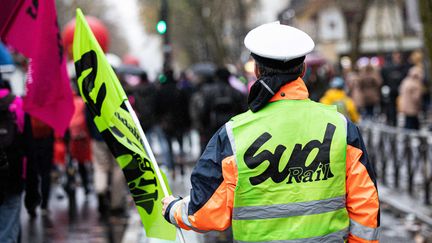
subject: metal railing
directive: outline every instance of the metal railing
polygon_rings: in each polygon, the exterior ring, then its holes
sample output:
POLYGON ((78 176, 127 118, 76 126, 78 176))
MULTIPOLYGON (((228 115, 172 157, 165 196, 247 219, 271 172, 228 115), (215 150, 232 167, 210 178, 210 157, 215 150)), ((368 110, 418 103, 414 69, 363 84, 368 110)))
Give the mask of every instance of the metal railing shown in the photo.
POLYGON ((359 125, 368 153, 371 162, 375 170, 377 178, 381 184, 387 187, 395 189, 403 193, 404 192, 415 198, 423 198, 424 204, 431 205, 430 196, 430 190, 432 175, 432 133, 425 131, 417 131, 387 126, 378 123, 364 122, 359 125))

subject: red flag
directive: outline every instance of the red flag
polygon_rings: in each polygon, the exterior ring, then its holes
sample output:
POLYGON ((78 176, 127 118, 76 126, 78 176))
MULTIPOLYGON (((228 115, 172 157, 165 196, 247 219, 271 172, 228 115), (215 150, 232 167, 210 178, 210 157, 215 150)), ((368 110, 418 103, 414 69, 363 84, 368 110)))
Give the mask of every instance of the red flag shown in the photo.
POLYGON ((12 13, 0 8, 0 14, 10 15, 0 28, 1 32, 1 37, 3 41, 23 54, 30 59, 30 63, 27 78, 27 91, 24 100, 24 108, 28 113, 50 125, 58 133, 63 135, 67 128, 71 119, 74 110, 73 97, 69 80, 66 69, 66 60, 58 25, 54 0, 1 0, 9 2, 9 6, 14 6, 12 13), (15 1, 15 5, 10 3, 15 1))

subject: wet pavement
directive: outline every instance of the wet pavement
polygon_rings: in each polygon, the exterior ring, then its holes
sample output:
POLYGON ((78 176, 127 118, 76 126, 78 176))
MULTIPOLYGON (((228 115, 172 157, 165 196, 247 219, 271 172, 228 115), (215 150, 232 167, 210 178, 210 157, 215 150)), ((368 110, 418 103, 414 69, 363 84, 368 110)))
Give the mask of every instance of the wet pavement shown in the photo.
MULTIPOLYGON (((171 241, 165 241, 147 238, 143 228, 138 214, 129 196, 129 206, 128 217, 107 217, 101 218, 97 210, 97 200, 94 194, 85 195, 82 188, 77 189, 75 204, 70 202, 66 194, 60 185, 54 184, 52 189, 49 214, 42 216, 40 210, 36 219, 30 219, 24 208, 21 213, 22 227, 22 243, 139 243, 166 243, 171 241)), ((385 203, 381 205, 381 230, 380 243, 409 243, 432 242, 426 240, 424 236, 429 234, 429 227, 417 220, 420 216, 409 212, 404 214, 402 210, 396 210, 385 203)), ((190 188, 190 175, 194 165, 190 162, 185 168, 182 176, 178 169, 174 179, 171 173, 166 173, 174 195, 188 195, 190 188)), ((233 242, 230 231, 224 233, 212 232, 205 234, 200 234, 190 231, 183 231, 187 243, 224 243, 233 242)), ((191 161, 199 155, 199 147, 195 133, 186 148, 189 156, 188 160, 191 161)), ((396 192, 391 198, 388 193, 382 195, 391 201, 398 201, 407 208, 413 208, 409 201, 399 200, 396 192)), ((157 157, 161 148, 156 145, 154 151, 157 157)), ((386 192, 380 189, 380 197, 382 198, 381 192, 386 192)), ((176 242, 180 242, 178 238, 176 242)))
POLYGON ((67 197, 62 195, 61 189, 55 187, 51 197, 49 214, 45 215, 39 210, 38 215, 35 219, 30 219, 24 208, 21 213, 22 225, 22 242, 41 243, 85 243, 89 242, 96 243, 114 243, 121 242, 128 219, 127 217, 111 217, 101 218, 97 210, 97 201, 94 195, 85 196, 83 190, 79 189, 76 194, 76 207, 69 207, 69 201, 67 197))
MULTIPOLYGON (((388 205, 382 205, 381 210, 381 226, 380 243, 413 243, 428 242, 420 233, 419 227, 421 227, 415 220, 411 218, 411 215, 400 213, 395 213, 395 211, 389 209, 388 205)), ((189 231, 183 231, 185 236, 186 243, 229 243, 233 241, 229 230, 225 234, 217 232, 212 232, 205 234, 200 234, 189 231)), ((131 225, 135 224, 135 226, 129 226, 127 232, 130 235, 138 235, 137 241, 129 241, 130 238, 125 237, 122 243, 134 242, 145 243, 163 243, 168 242, 155 239, 150 239, 146 238, 145 233, 141 226, 138 215, 135 215, 136 219, 130 221, 131 225)), ((169 185, 175 185, 172 189, 174 195, 187 195, 186 192, 188 192, 190 187, 189 178, 187 174, 186 177, 177 179, 169 185)), ((191 168, 185 169, 188 175, 190 172, 191 168)), ((176 242, 180 242, 177 238, 176 242)))
MULTIPOLYGON (((93 193, 86 197, 81 187, 77 190, 76 207, 71 209, 69 207, 69 201, 62 189, 58 186, 54 186, 51 196, 50 207, 50 211, 48 215, 42 216, 40 210, 36 219, 31 220, 24 209, 21 214, 22 224, 22 243, 85 243, 89 242, 94 243, 163 243, 170 242, 154 239, 150 239, 146 237, 137 212, 131 204, 128 213, 129 217, 111 217, 101 218, 97 210, 97 202, 96 197, 93 193)), ((381 222, 382 230, 380 240, 383 243, 404 243, 427 242, 420 234, 422 225, 415 222, 411 214, 394 213, 385 203, 381 209, 381 222)), ((190 231, 183 231, 187 243, 225 243, 232 242, 231 234, 229 232, 224 234, 213 232, 205 234, 200 234, 190 231)), ((173 179, 169 182, 175 195, 186 195, 190 187, 189 177, 192 169, 191 165, 185 168, 185 176, 177 174, 174 180, 173 179)))
POLYGON ((417 242, 413 239, 417 236, 414 232, 408 230, 410 226, 406 217, 406 215, 395 215, 391 212, 382 207, 381 212, 381 226, 380 243, 411 243, 417 242))

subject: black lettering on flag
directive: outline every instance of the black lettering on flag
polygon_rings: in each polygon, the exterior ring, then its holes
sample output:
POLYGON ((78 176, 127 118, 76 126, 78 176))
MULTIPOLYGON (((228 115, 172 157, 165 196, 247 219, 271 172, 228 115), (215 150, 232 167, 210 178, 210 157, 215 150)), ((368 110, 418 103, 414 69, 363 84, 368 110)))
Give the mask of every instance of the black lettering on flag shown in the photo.
POLYGON ((33 19, 35 20, 37 18, 38 12, 38 8, 39 4, 38 0, 32 0, 32 5, 30 6, 26 9, 26 13, 33 19))
POLYGON ((115 132, 118 137, 125 137, 118 129, 111 127, 110 130, 106 129, 101 134, 109 147, 111 151, 116 158, 127 154, 132 155, 132 159, 123 170, 128 186, 129 187, 133 198, 137 206, 142 208, 149 214, 153 211, 154 202, 149 199, 156 198, 157 201, 158 194, 157 185, 157 180, 153 169, 149 160, 145 158, 141 159, 140 155, 136 154, 132 154, 132 152, 122 144, 118 142, 110 131, 115 132), (155 191, 150 193, 147 191, 154 191, 155 191), (141 199, 146 198, 146 201, 141 199), (144 178, 145 175, 148 179, 144 178))
POLYGON ((149 160, 145 158, 142 160, 138 154, 134 154, 132 161, 123 169, 123 171, 133 198, 137 206, 142 207, 150 215, 153 209, 155 201, 158 199, 157 180, 155 176, 154 171, 149 160), (152 178, 148 179, 144 178, 145 173, 150 173, 152 178), (149 192, 149 189, 154 189, 154 192, 149 192))
MULTIPOLYGON (((126 118, 124 118, 119 114, 121 113, 115 112, 114 114, 119 120, 121 122, 126 126, 131 133, 141 144, 144 148, 144 143, 140 136, 138 131, 135 125, 133 124, 129 124, 126 118)), ((132 144, 129 139, 128 142, 132 144)), ((139 146, 135 144, 138 148, 139 146)), ((125 102, 121 103, 124 104, 124 103, 125 102)), ((123 108, 122 105, 121 107, 123 108)), ((127 109, 126 110, 127 112, 127 109)))
MULTIPOLYGON (((137 206, 143 208, 149 215, 153 211, 155 202, 158 198, 159 192, 157 188, 157 181, 154 170, 150 162, 147 158, 143 158, 138 154, 134 153, 117 140, 115 136, 122 138, 127 137, 121 130, 115 127, 111 127, 100 132, 115 157, 117 158, 124 155, 131 155, 131 161, 122 169, 133 197, 134 201, 137 206)), ((82 55, 81 59, 75 62, 77 81, 86 69, 91 69, 87 76, 82 79, 82 94, 93 117, 97 116, 101 116, 101 108, 107 94, 106 84, 102 83, 96 95, 96 103, 89 95, 95 87, 95 81, 97 76, 98 66, 96 51, 91 50, 82 55)), ((118 113, 115 113, 116 117, 127 127, 131 134, 135 137, 142 143, 141 139, 134 124, 129 124, 127 120, 118 113)), ((127 138, 128 143, 140 147, 127 138)), ((121 105, 123 109, 124 104, 121 105)))
POLYGON ((61 64, 63 62, 64 58, 63 59, 64 49, 62 44, 61 33, 60 35, 60 30, 57 19, 56 17, 55 24, 57 31, 56 37, 57 39, 57 44, 59 59, 59 63, 61 64))
POLYGON ((91 50, 82 55, 81 59, 75 62, 75 66, 77 78, 77 81, 84 71, 91 68, 91 72, 83 79, 82 84, 82 91, 83 95, 86 99, 88 107, 94 116, 101 116, 101 110, 102 104, 106 96, 106 92, 107 92, 105 83, 102 84, 98 91, 96 98, 96 103, 90 96, 91 91, 95 88, 95 82, 97 74, 97 70, 98 66, 97 57, 95 51, 91 50))

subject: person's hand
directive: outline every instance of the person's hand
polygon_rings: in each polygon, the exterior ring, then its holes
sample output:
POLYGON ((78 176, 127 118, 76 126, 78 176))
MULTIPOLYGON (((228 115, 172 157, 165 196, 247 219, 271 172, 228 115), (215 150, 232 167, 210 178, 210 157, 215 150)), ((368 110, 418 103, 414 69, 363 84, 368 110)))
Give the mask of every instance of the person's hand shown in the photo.
POLYGON ((171 195, 170 196, 163 198, 161 202, 162 202, 163 206, 162 210, 162 214, 165 215, 165 212, 167 208, 171 202, 177 199, 177 198, 171 195))

